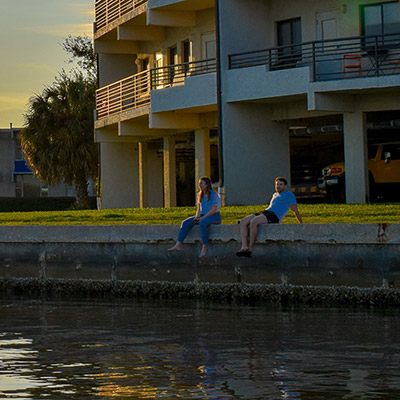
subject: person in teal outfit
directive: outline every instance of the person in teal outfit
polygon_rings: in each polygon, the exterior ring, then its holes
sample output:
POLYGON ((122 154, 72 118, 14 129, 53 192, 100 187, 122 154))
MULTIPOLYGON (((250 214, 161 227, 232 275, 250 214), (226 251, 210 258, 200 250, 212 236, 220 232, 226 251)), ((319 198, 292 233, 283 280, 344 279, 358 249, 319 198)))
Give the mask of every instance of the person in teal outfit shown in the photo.
POLYGON ((285 217, 290 209, 292 209, 298 222, 303 223, 297 207, 297 201, 295 196, 292 192, 287 190, 287 180, 282 177, 277 177, 275 180, 275 192, 272 197, 269 206, 264 210, 258 213, 247 216, 240 221, 241 247, 236 254, 239 257, 251 257, 252 252, 256 239, 258 233, 258 229, 261 224, 274 223, 280 223, 285 217), (250 243, 248 238, 250 230, 250 243))
POLYGON ((201 251, 199 257, 201 258, 205 256, 207 252, 208 240, 209 233, 208 228, 210 224, 221 224, 221 218, 220 211, 221 201, 217 192, 213 190, 210 178, 206 177, 202 177, 199 181, 199 186, 200 190, 198 195, 197 210, 196 215, 188 218, 183 221, 181 225, 176 244, 172 247, 168 249, 169 252, 181 250, 183 242, 192 227, 196 224, 200 225, 202 244, 201 251))

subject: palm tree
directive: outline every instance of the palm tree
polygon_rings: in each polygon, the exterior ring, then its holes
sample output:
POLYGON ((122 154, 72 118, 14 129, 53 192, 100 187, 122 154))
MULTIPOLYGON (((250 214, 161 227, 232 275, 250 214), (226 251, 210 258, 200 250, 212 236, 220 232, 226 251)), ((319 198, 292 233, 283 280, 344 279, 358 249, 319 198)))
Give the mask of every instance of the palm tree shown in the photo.
POLYGON ((96 177, 97 170, 97 147, 93 139, 95 96, 96 80, 85 77, 83 72, 75 72, 69 75, 62 71, 52 86, 45 88, 41 94, 37 94, 30 99, 28 112, 24 115, 25 125, 21 135, 22 143, 27 161, 37 177, 47 184, 55 184, 63 180, 68 184, 74 184, 78 208, 89 208, 89 199, 87 187, 88 178, 96 177))

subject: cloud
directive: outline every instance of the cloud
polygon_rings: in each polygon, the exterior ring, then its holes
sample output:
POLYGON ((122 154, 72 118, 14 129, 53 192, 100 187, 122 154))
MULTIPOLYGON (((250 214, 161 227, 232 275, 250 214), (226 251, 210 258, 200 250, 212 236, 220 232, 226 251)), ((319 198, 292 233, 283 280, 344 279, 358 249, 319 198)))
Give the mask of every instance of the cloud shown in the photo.
POLYGON ((6 92, 1 94, 0 95, 0 106, 3 110, 5 107, 12 108, 10 107, 15 108, 15 106, 20 107, 21 105, 24 106, 27 104, 29 99, 32 95, 33 94, 25 93, 16 93, 6 92))
POLYGON ((28 110, 29 99, 33 96, 33 93, 23 92, 18 93, 8 92, 2 92, 0 95, 0 128, 8 127, 11 121, 15 127, 19 127, 23 125, 24 121, 23 113, 24 115, 28 110))
POLYGON ((64 37, 69 35, 76 36, 81 35, 86 35, 91 36, 93 29, 93 24, 89 23, 84 23, 80 24, 73 24, 46 26, 34 26, 21 28, 21 30, 36 33, 47 35, 60 37, 64 37))
POLYGON ((15 70, 13 71, 20 70, 24 72, 25 74, 27 70, 28 72, 29 70, 30 75, 36 71, 38 71, 42 73, 45 72, 54 72, 54 66, 48 64, 36 63, 20 63, 16 64, 10 64, 10 66, 15 70))
POLYGON ((89 6, 86 4, 80 4, 76 3, 74 4, 69 4, 68 7, 73 8, 75 8, 78 12, 82 16, 87 19, 88 18, 91 20, 95 19, 94 18, 94 4, 93 6, 89 6))

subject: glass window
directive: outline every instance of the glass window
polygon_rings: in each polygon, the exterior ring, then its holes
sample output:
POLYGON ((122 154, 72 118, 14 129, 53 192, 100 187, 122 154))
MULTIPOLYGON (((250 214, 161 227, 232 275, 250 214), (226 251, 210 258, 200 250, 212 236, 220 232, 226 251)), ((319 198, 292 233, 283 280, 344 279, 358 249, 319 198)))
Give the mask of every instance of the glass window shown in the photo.
POLYGON ((182 62, 184 62, 185 63, 190 61, 191 55, 191 48, 190 41, 188 40, 186 40, 182 42, 182 62))
POLYGON ((385 3, 363 6, 362 9, 363 35, 378 35, 396 33, 400 33, 400 11, 399 2, 388 2, 390 3, 385 3))
POLYGON ((15 189, 16 197, 19 198, 23 197, 23 176, 21 175, 15 175, 15 189))
POLYGON ((385 155, 386 153, 390 153, 390 159, 393 160, 400 160, 400 144, 386 144, 388 145, 384 145, 382 151, 382 159, 385 159, 385 155))
POLYGON ((277 42, 279 47, 284 46, 283 48, 278 49, 278 59, 277 66, 287 68, 295 67, 297 62, 301 59, 301 45, 297 46, 292 46, 297 44, 301 44, 302 38, 301 20, 302 19, 298 18, 277 22, 277 42))
POLYGON ((297 18, 288 20, 284 21, 277 22, 277 29, 278 39, 277 37, 278 46, 283 46, 301 43, 302 39, 301 22, 301 18, 297 18))
POLYGON ((17 160, 19 161, 24 159, 22 146, 20 136, 19 134, 16 134, 15 139, 15 160, 17 160))

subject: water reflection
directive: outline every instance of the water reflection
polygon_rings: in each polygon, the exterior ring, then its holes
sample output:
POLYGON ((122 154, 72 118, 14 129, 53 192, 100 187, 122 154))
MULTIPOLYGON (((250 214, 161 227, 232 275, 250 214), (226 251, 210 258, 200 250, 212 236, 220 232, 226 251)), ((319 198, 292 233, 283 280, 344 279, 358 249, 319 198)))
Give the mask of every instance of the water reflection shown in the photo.
POLYGON ((280 309, 264 307, 237 307, 213 304, 164 302, 28 301, 5 299, 0 304, 0 398, 29 399, 106 399, 110 398, 133 399, 286 399, 391 399, 400 398, 399 362, 400 354, 400 336, 397 330, 400 314, 399 310, 378 311, 316 308, 280 309))

